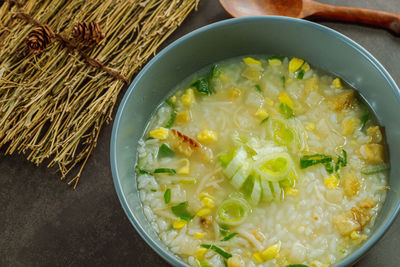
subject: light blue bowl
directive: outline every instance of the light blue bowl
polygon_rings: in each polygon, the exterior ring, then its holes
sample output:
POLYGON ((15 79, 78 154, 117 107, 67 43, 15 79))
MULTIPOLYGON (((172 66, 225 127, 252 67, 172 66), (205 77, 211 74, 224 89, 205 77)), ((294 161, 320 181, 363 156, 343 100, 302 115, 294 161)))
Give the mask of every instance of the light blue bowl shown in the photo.
POLYGON ((340 77, 360 92, 374 110, 381 125, 386 126, 386 135, 390 150, 391 169, 390 178, 390 188, 386 202, 377 219, 371 235, 364 244, 335 266, 347 266, 353 263, 379 240, 392 223, 399 211, 400 205, 399 193, 400 189, 400 125, 399 121, 400 101, 399 89, 384 67, 367 51, 349 38, 329 28, 307 21, 283 17, 263 16, 232 19, 209 25, 184 36, 170 45, 153 58, 137 76, 127 91, 119 108, 113 127, 111 143, 111 164, 113 177, 117 193, 125 212, 132 224, 145 241, 168 262, 175 266, 187 266, 161 242, 144 216, 138 192, 134 168, 137 150, 137 144, 151 115, 155 109, 178 83, 188 76, 206 66, 224 59, 251 54, 274 54, 300 57, 312 64, 340 77))

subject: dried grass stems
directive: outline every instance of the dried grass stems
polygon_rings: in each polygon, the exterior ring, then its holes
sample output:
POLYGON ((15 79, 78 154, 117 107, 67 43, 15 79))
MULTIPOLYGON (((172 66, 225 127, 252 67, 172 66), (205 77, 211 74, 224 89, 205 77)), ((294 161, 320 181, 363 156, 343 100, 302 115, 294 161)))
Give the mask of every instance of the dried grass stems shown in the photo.
POLYGON ((38 22, 48 25, 56 33, 66 39, 70 36, 73 25, 83 21, 97 21, 107 36, 96 47, 83 50, 90 58, 99 60, 109 68, 126 77, 132 77, 156 51, 160 45, 182 22, 197 5, 199 0, 104 0, 100 1, 88 0, 28 0, 17 2, 0 0, 0 147, 6 147, 6 154, 17 152, 27 154, 27 159, 38 165, 45 161, 50 166, 57 165, 64 179, 76 167, 76 175, 68 182, 76 188, 83 169, 96 144, 101 129, 105 122, 109 122, 119 93, 124 86, 124 82, 115 78, 98 68, 90 66, 79 51, 66 49, 63 42, 53 41, 44 52, 37 54, 30 53, 24 42, 33 26, 15 14, 23 12, 28 14, 38 22))

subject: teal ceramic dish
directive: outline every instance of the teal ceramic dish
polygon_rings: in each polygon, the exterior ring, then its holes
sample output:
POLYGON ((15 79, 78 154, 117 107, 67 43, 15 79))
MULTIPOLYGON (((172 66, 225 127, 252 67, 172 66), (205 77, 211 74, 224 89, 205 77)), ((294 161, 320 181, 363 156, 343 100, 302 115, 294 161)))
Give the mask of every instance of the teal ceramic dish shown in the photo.
POLYGON ((394 220, 400 209, 400 178, 400 165, 395 163, 400 160, 400 124, 398 118, 400 107, 400 90, 383 66, 367 51, 349 38, 329 28, 307 21, 283 17, 263 16, 265 17, 251 17, 227 20, 206 26, 187 35, 171 44, 150 61, 138 75, 127 91, 120 105, 113 127, 111 143, 111 164, 113 177, 117 193, 125 212, 132 224, 145 241, 160 255, 173 266, 187 266, 161 242, 144 215, 138 193, 134 169, 138 141, 141 137, 148 121, 155 109, 178 83, 188 76, 206 66, 224 59, 251 54, 274 54, 300 57, 320 68, 340 77, 359 91, 376 113, 380 125, 386 126, 387 141, 389 145, 391 166, 388 197, 375 223, 373 232, 364 244, 335 266, 348 266, 356 261, 381 238, 394 220))

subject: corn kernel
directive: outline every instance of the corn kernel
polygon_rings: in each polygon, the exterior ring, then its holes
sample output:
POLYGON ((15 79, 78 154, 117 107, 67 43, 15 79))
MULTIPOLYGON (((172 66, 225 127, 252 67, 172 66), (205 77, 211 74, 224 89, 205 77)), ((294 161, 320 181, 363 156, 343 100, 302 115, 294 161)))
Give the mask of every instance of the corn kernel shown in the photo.
POLYGON ((223 83, 228 83, 230 80, 230 78, 226 75, 222 73, 219 75, 220 82, 221 81, 223 83))
POLYGON ((268 62, 270 66, 280 66, 282 64, 281 60, 277 59, 269 59, 268 62))
POLYGON ((274 105, 274 101, 269 98, 265 98, 265 100, 267 104, 267 105, 272 106, 274 105))
POLYGON ((173 227, 175 229, 182 229, 187 223, 186 221, 182 220, 176 220, 175 222, 174 220, 173 227))
POLYGON ((183 105, 188 107, 191 106, 195 99, 195 97, 193 89, 190 88, 186 90, 185 94, 183 94, 181 98, 183 105))
POLYGON ((293 109, 293 102, 289 96, 284 92, 280 93, 279 97, 279 101, 282 103, 286 104, 288 106, 292 109, 293 109))
POLYGON ((201 192, 199 195, 199 197, 200 199, 205 198, 206 198, 206 197, 211 199, 214 200, 214 197, 213 197, 207 193, 205 192, 201 192))
POLYGON ((301 68, 304 72, 305 73, 309 71, 310 70, 310 66, 306 61, 301 68))
POLYGON ((204 233, 196 232, 193 237, 196 239, 201 239, 207 234, 204 233))
POLYGON ((241 93, 242 95, 242 90, 238 88, 234 87, 233 86, 230 92, 231 99, 232 98, 234 99, 240 97, 241 93))
POLYGON ((259 252, 255 253, 254 252, 253 256, 257 261, 259 263, 263 263, 264 261, 262 257, 261 258, 261 253, 259 252))
POLYGON ((289 72, 292 73, 296 72, 296 71, 303 65, 304 61, 305 60, 301 59, 294 57, 294 59, 293 57, 289 63, 289 72))
POLYGON ((247 57, 243 59, 244 63, 248 66, 251 65, 255 65, 262 66, 261 62, 250 57, 247 57))
POLYGON ((196 215, 200 217, 206 216, 207 215, 211 213, 211 209, 205 208, 203 208, 199 210, 196 215))
POLYGON ((181 161, 184 165, 179 169, 177 170, 178 174, 189 174, 190 170, 190 163, 188 159, 182 159, 181 161))
POLYGON ((360 238, 360 236, 358 232, 357 231, 353 231, 350 235, 351 239, 355 240, 360 238))
POLYGON ((309 123, 306 127, 307 130, 312 131, 315 129, 315 124, 313 123, 309 123))
POLYGON ((199 132, 197 136, 198 141, 203 142, 204 142, 208 143, 217 141, 218 137, 217 138, 217 133, 213 131, 209 130, 204 130, 200 132, 199 132))
POLYGON ((276 243, 277 244, 272 245, 266 249, 262 252, 261 251, 261 256, 264 261, 267 261, 273 259, 277 257, 279 253, 281 244, 280 242, 276 243))
POLYGON ((202 248, 202 247, 198 249, 195 253, 196 258, 200 258, 204 257, 204 256, 207 251, 207 250, 206 248, 202 248))
POLYGON ((182 110, 184 111, 180 111, 176 116, 177 123, 178 122, 184 123, 187 122, 191 120, 191 115, 190 111, 186 110, 182 110))
POLYGON ((291 187, 289 189, 288 187, 285 191, 286 195, 292 196, 296 196, 298 194, 298 190, 291 187))
POLYGON ((342 133, 345 135, 349 135, 353 134, 353 133, 360 124, 360 120, 357 118, 353 117, 349 119, 342 122, 342 133))
POLYGON ((201 199, 201 201, 204 206, 204 207, 208 208, 212 208, 216 205, 214 205, 214 200, 212 200, 212 199, 208 197, 205 197, 201 199))
POLYGON ((167 128, 161 127, 160 128, 150 131, 150 137, 162 140, 166 139, 168 137, 169 131, 167 128))
POLYGON ((172 96, 170 99, 170 100, 172 103, 176 103, 177 98, 175 97, 177 96, 172 96))
POLYGON ((337 78, 333 80, 332 85, 338 88, 343 88, 340 78, 337 78))
POLYGON ((338 180, 336 176, 332 175, 328 177, 325 180, 325 185, 327 188, 332 190, 337 188, 338 182, 338 180))
POLYGON ((259 108, 254 115, 258 118, 260 119, 264 119, 268 117, 269 116, 268 112, 264 109, 263 108, 259 108))

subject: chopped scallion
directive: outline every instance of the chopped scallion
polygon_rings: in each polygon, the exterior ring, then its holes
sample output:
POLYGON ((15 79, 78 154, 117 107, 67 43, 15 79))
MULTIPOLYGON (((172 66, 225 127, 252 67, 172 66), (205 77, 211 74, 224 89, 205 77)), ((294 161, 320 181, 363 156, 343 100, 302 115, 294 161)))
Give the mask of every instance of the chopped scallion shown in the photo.
POLYGON ((239 233, 234 233, 230 234, 226 236, 222 239, 220 240, 223 241, 227 241, 231 239, 237 235, 239 233))
POLYGON ((152 175, 152 173, 150 171, 142 169, 137 166, 136 165, 136 170, 137 174, 145 174, 152 175))
POLYGON ((276 59, 282 61, 284 60, 285 56, 272 56, 267 59, 271 60, 276 59))
POLYGON ((298 79, 302 80, 304 76, 304 71, 301 69, 300 69, 297 74, 297 79, 298 79))
POLYGON ((286 86, 286 78, 287 77, 283 76, 281 78, 282 84, 282 86, 285 90, 286 86))
POLYGON ((269 119, 269 117, 267 117, 261 121, 260 124, 260 125, 268 121, 269 119))
POLYGON ((230 253, 226 252, 222 249, 214 245, 204 244, 199 245, 204 248, 213 250, 214 251, 226 259, 228 259, 232 257, 232 255, 230 253))
POLYGON ((162 144, 159 149, 158 154, 158 158, 171 157, 173 157, 175 153, 174 152, 167 144, 162 144))
POLYGON ((187 210, 188 202, 186 201, 184 202, 177 204, 179 205, 173 206, 172 205, 171 210, 174 214, 176 216, 183 220, 188 221, 190 221, 194 216, 190 214, 191 213, 187 210))
POLYGON ((281 103, 279 107, 280 110, 283 115, 285 115, 285 118, 288 119, 293 118, 295 116, 294 113, 293 109, 288 106, 287 104, 283 103, 281 103))
POLYGON ((156 170, 155 168, 154 173, 163 173, 172 174, 170 175, 176 174, 176 170, 168 168, 159 168, 157 169, 156 170))
POLYGON ((300 160, 300 168, 303 169, 307 168, 314 165, 321 164, 326 164, 332 162, 332 157, 330 156, 325 155, 321 154, 315 154, 313 155, 307 155, 303 156, 300 160))
POLYGON ((170 99, 166 99, 168 100, 165 100, 166 104, 171 107, 171 113, 170 118, 167 123, 165 127, 166 128, 171 128, 173 125, 175 121, 177 113, 175 105, 170 99))
POLYGON ((363 131, 365 128, 366 124, 370 117, 370 114, 368 110, 366 110, 366 112, 361 118, 361 126, 360 130, 363 131))
POLYGON ((262 93, 262 90, 260 85, 256 84, 255 87, 258 92, 262 93))
POLYGON ((164 194, 164 200, 166 204, 170 203, 171 195, 171 189, 170 188, 166 189, 166 190, 164 194))

